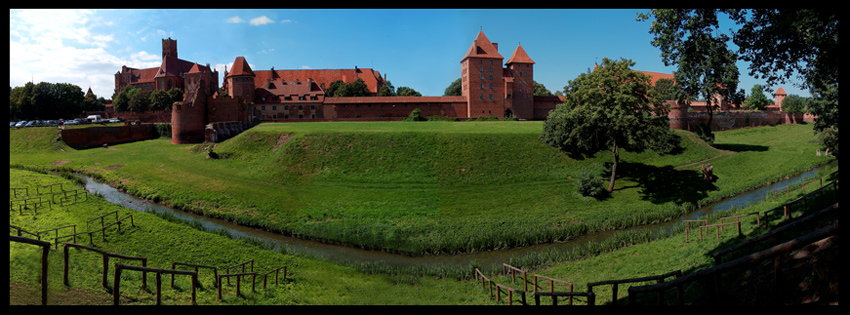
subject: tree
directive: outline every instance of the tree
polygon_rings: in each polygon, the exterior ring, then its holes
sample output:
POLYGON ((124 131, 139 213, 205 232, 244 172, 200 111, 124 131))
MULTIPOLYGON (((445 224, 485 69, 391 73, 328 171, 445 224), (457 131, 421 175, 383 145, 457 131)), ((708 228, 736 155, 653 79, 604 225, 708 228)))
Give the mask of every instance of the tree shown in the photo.
POLYGON ((146 90, 139 90, 136 94, 131 97, 128 103, 128 110, 134 112, 141 112, 150 110, 150 96, 151 92, 146 90))
POLYGON ((682 90, 676 85, 674 81, 666 78, 661 78, 656 81, 654 88, 657 93, 658 93, 658 97, 662 100, 672 100, 677 101, 686 99, 686 96, 682 90))
POLYGON ((421 93, 420 93, 409 87, 401 86, 403 87, 399 87, 396 91, 397 96, 422 96, 421 93))
POLYGON ((179 88, 173 87, 167 92, 171 99, 171 101, 167 107, 167 110, 170 110, 174 102, 182 102, 184 99, 184 94, 183 90, 179 88))
POLYGON ((809 102, 808 98, 805 98, 795 94, 791 94, 786 96, 782 102, 781 106, 783 111, 791 113, 801 113, 805 112, 809 102))
POLYGON ((394 87, 389 80, 379 89, 377 96, 395 96, 396 92, 394 87))
POLYGON ((447 87, 444 92, 444 96, 461 96, 462 94, 461 78, 458 78, 447 87))
POLYGON ((113 108, 115 112, 129 111, 129 105, 130 99, 141 91, 141 89, 129 85, 126 86, 113 97, 113 108))
POLYGON ((155 90, 149 93, 149 106, 151 110, 166 110, 171 108, 171 104, 173 103, 171 95, 167 92, 162 90, 155 90))
POLYGON ((326 90, 324 95, 331 97, 361 96, 368 96, 372 93, 368 89, 368 87, 362 79, 358 78, 355 82, 347 83, 341 80, 337 80, 332 82, 326 90))
MULTIPOLYGON (((814 97, 809 108, 811 113, 818 116, 814 127, 815 131, 821 131, 832 126, 838 128, 838 121, 839 41, 838 11, 833 8, 814 9, 802 8, 785 9, 725 9, 721 10, 701 9, 697 10, 673 9, 654 10, 649 14, 638 13, 638 20, 648 20, 651 14, 655 19, 652 24, 650 33, 656 34, 652 44, 662 48, 662 54, 667 62, 669 54, 674 52, 667 43, 681 43, 691 41, 692 37, 706 37, 705 33, 718 33, 717 13, 724 13, 740 27, 737 31, 731 31, 731 36, 717 37, 719 43, 725 45, 730 39, 738 48, 739 59, 749 62, 749 74, 757 78, 766 79, 768 89, 777 84, 784 83, 796 74, 805 81, 797 87, 808 88, 814 97), (703 25, 714 26, 697 28, 691 21, 698 21, 703 25)), ((697 63, 679 63, 679 70, 700 67, 697 63)), ((723 54, 714 54, 705 55, 710 58, 725 58, 723 54)), ((669 58, 672 62, 678 58, 669 58)))
POLYGON ((543 84, 537 83, 537 81, 533 82, 533 95, 536 96, 553 96, 553 95, 543 84))
POLYGON ((771 103, 770 102, 765 95, 761 85, 755 84, 751 90, 751 96, 747 97, 744 103, 744 107, 753 110, 764 110, 767 104, 771 103))
POLYGON ((540 140, 575 157, 591 156, 603 150, 610 150, 614 158, 608 192, 613 190, 619 158, 619 149, 637 152, 649 149, 663 153, 669 152, 672 135, 669 125, 666 108, 660 105, 660 100, 651 85, 649 76, 630 69, 635 63, 627 58, 616 61, 604 58, 601 66, 570 81, 565 88, 565 102, 549 112, 540 140))
MULTIPOLYGON (((663 62, 668 66, 679 65, 674 77, 676 83, 684 92, 686 97, 691 98, 704 97, 707 101, 708 121, 706 125, 710 127, 713 117, 713 113, 716 106, 714 96, 718 95, 729 102, 738 103, 743 99, 743 90, 737 89, 739 71, 736 65, 738 55, 726 47, 731 38, 719 29, 717 11, 712 9, 653 9, 651 13, 655 20, 651 22, 650 32, 655 38, 650 42, 654 46, 660 48, 663 62)), ((638 21, 649 19, 649 15, 638 13, 638 21)), ((706 128, 707 138, 713 139, 710 128, 706 128)))

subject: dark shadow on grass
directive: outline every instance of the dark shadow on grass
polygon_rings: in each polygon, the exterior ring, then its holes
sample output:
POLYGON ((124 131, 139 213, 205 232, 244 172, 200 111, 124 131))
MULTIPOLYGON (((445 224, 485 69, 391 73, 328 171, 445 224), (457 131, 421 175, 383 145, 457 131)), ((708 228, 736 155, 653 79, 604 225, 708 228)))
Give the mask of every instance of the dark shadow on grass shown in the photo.
POLYGON ((763 152, 769 149, 767 146, 758 145, 738 144, 714 144, 714 147, 718 149, 723 150, 738 152, 749 151, 763 152))
MULTIPOLYGON (((640 188, 639 192, 641 199, 650 201, 656 204, 662 204, 672 201, 678 204, 689 203, 696 203, 700 200, 707 197, 709 192, 719 189, 714 183, 704 180, 701 173, 696 170, 678 170, 671 166, 658 167, 639 163, 619 162, 617 170, 617 180, 626 179, 636 182, 640 188)), ((610 163, 606 163, 610 170, 610 163)))

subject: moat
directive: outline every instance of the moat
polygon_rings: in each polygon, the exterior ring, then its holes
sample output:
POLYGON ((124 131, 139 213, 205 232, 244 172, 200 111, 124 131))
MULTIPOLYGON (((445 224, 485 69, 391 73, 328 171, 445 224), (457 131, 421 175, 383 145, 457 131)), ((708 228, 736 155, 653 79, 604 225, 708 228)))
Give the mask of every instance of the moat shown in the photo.
MULTIPOLYGON (((289 237, 259 229, 243 226, 227 221, 192 214, 128 195, 106 184, 100 183, 87 176, 77 175, 84 179, 86 190, 100 195, 107 201, 141 212, 153 212, 168 213, 184 221, 200 223, 205 229, 212 230, 223 229, 235 237, 252 238, 266 242, 276 249, 283 247, 290 253, 317 257, 338 263, 371 263, 405 267, 430 266, 463 267, 475 262, 483 266, 496 266, 508 261, 513 257, 535 252, 554 250, 566 251, 589 242, 599 242, 623 230, 594 232, 565 242, 543 244, 525 247, 463 254, 410 256, 323 243, 289 237)), ((683 221, 693 219, 717 211, 725 211, 761 201, 773 190, 809 180, 819 173, 837 165, 838 160, 833 161, 797 175, 710 204, 684 215, 664 222, 627 228, 626 230, 666 230, 683 221)))

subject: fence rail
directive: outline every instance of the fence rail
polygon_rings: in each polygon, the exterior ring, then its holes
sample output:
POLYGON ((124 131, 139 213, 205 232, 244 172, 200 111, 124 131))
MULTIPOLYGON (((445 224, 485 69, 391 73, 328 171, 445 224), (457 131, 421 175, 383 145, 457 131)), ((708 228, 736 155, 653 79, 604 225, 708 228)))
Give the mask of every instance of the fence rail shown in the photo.
POLYGON ((123 270, 131 270, 143 272, 143 279, 147 277, 144 275, 148 272, 153 272, 155 275, 156 297, 156 305, 161 305, 161 273, 172 274, 172 280, 174 275, 188 275, 192 277, 191 296, 191 301, 192 305, 196 305, 196 292, 195 285, 198 275, 196 271, 191 271, 171 270, 120 264, 115 264, 114 268, 113 287, 113 305, 119 305, 120 291, 120 278, 123 270))
POLYGON ((42 241, 23 237, 9 235, 9 241, 17 242, 39 246, 42 248, 41 261, 41 301, 42 305, 47 305, 48 297, 48 259, 50 247, 51 243, 42 241))
MULTIPOLYGON (((838 234, 838 224, 836 223, 806 235, 755 253, 707 269, 703 269, 668 282, 650 285, 640 286, 633 286, 628 289, 630 303, 634 304, 638 295, 644 293, 650 293, 655 292, 660 296, 662 292, 671 288, 675 287, 677 291, 677 301, 679 305, 683 305, 682 291, 682 287, 695 281, 707 279, 711 282, 714 292, 709 292, 716 296, 720 296, 720 276, 725 272, 741 267, 758 263, 771 258, 779 258, 783 254, 798 249, 825 238, 838 234)), ((778 282, 781 278, 779 268, 778 259, 777 260, 775 278, 778 282)))

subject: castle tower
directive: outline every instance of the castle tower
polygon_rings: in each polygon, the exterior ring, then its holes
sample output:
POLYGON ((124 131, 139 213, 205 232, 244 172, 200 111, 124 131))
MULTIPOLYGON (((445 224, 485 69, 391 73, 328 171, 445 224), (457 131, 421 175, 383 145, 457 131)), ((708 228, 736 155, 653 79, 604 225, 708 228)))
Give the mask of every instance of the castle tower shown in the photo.
POLYGON ((505 65, 509 71, 513 79, 510 88, 507 92, 505 105, 506 111, 510 111, 510 113, 520 119, 533 119, 533 95, 534 89, 533 85, 534 81, 533 70, 534 61, 530 58, 524 50, 519 44, 505 65))
POLYGON ((782 104, 787 94, 784 89, 780 87, 774 94, 774 104, 780 108, 780 111, 782 111, 782 104))
POLYGON ((505 84, 502 67, 503 57, 498 51, 498 44, 490 42, 481 30, 461 61, 462 75, 462 94, 467 100, 467 118, 475 118, 481 116, 491 116, 504 117, 505 109, 505 84))
POLYGON ((162 39, 162 57, 171 56, 175 58, 178 58, 177 49, 177 41, 170 38, 170 37, 167 39, 162 39))
POLYGON ((230 72, 225 74, 225 78, 228 94, 234 98, 240 98, 245 102, 253 102, 255 93, 255 86, 254 79, 256 75, 254 74, 244 57, 240 56, 235 59, 230 72))

